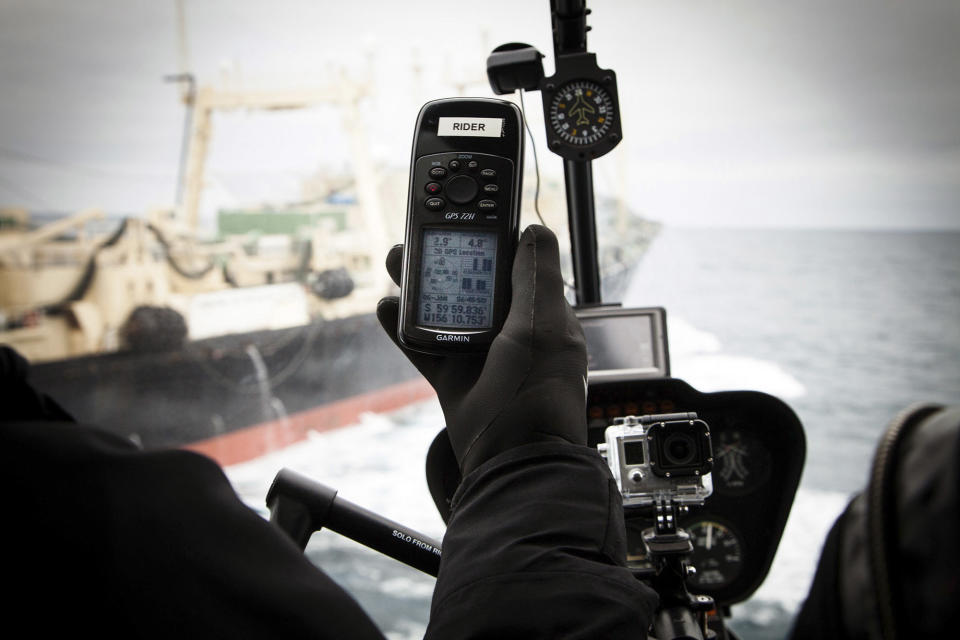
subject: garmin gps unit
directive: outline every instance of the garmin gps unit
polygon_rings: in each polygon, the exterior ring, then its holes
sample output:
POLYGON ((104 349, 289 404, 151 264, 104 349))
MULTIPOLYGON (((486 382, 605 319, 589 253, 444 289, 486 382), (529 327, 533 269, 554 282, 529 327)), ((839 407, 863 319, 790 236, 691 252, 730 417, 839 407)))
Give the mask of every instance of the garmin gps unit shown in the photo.
POLYGON ((430 353, 466 353, 486 350, 503 325, 509 308, 512 262, 517 248, 523 155, 522 115, 514 103, 492 99, 440 99, 426 104, 418 115, 413 144, 406 224, 398 338, 407 348, 430 353))

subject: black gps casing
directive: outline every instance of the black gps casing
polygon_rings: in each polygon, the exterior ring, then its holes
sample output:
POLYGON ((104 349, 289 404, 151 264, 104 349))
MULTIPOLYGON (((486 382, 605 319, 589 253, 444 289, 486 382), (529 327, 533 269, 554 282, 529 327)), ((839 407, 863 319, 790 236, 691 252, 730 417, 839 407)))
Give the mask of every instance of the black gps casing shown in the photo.
POLYGON ((418 351, 443 354, 472 353, 486 350, 502 327, 509 309, 511 271, 518 240, 524 140, 521 112, 515 104, 502 100, 483 98, 452 98, 428 102, 418 114, 413 143, 406 224, 398 338, 405 346, 418 351), (446 234, 448 240, 481 238, 496 241, 493 276, 482 284, 487 292, 492 282, 492 306, 487 296, 483 305, 468 302, 477 298, 453 282, 463 280, 463 287, 470 285, 458 272, 446 274, 452 290, 442 308, 466 310, 473 313, 432 314, 445 321, 432 322, 421 317, 421 286, 424 275, 425 232, 435 241, 446 234), (491 118, 503 122, 498 136, 453 135, 438 135, 441 118, 473 120, 491 118))

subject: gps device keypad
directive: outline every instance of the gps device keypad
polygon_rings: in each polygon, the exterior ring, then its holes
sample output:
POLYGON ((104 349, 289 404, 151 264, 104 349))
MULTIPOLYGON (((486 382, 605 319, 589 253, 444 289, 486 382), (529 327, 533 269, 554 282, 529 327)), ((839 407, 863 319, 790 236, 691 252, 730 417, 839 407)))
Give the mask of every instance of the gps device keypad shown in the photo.
POLYGON ((423 184, 414 186, 429 195, 423 201, 424 210, 440 213, 451 209, 451 205, 459 210, 470 206, 476 213, 491 214, 499 209, 501 204, 498 199, 501 190, 499 184, 503 178, 508 185, 512 179, 513 169, 512 162, 506 158, 484 154, 439 153, 420 158, 415 173, 416 179, 423 184), (471 155, 468 160, 464 155, 471 155))

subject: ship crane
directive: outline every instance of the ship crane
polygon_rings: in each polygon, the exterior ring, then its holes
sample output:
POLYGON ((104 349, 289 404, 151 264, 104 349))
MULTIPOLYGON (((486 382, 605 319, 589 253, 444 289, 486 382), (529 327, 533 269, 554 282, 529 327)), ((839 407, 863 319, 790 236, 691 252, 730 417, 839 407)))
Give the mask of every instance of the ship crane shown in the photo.
MULTIPOLYGON (((304 109, 322 105, 332 105, 337 107, 342 117, 343 128, 349 140, 357 199, 365 233, 364 243, 372 255, 386 255, 389 248, 388 229, 380 202, 378 180, 369 151, 369 145, 359 114, 359 103, 369 95, 365 87, 342 75, 333 86, 309 89, 266 90, 240 90, 220 89, 208 86, 184 92, 183 98, 189 110, 190 133, 186 148, 181 189, 183 197, 177 208, 175 218, 179 233, 190 237, 196 236, 213 124, 213 113, 239 110, 270 111, 304 109)), ((181 74, 177 79, 192 78, 189 74, 181 74)))

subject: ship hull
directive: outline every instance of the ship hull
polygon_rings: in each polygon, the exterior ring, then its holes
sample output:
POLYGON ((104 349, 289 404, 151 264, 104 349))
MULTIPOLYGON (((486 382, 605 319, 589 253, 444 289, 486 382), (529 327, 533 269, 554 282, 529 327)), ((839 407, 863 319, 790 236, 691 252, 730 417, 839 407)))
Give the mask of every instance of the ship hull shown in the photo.
POLYGON ((387 411, 431 396, 429 387, 384 333, 373 313, 288 329, 263 331, 187 343, 180 349, 154 352, 127 351, 35 364, 31 370, 31 384, 52 397, 81 423, 94 425, 134 441, 146 449, 188 447, 209 454, 223 464, 233 464, 295 442, 314 430, 325 430, 353 422, 364 411, 387 411))

